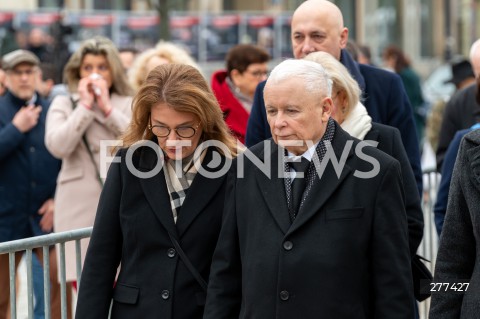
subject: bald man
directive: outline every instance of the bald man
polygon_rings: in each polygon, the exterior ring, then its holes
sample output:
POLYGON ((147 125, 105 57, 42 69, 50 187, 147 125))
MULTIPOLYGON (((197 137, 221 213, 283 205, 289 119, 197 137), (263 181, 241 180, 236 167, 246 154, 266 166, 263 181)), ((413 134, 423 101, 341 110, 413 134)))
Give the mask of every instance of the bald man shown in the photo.
POLYGON ((463 89, 458 91, 454 94, 445 107, 436 154, 437 164, 437 170, 441 170, 446 152, 457 131, 463 130, 469 128, 475 124, 480 122, 480 38, 472 44, 470 51, 470 60, 476 80, 477 81, 463 89))
MULTIPOLYGON (((344 25, 342 13, 338 7, 330 1, 322 0, 309 0, 302 3, 293 14, 291 26, 291 32, 292 46, 294 57, 298 59, 304 58, 309 53, 317 51, 325 51, 337 58, 347 68, 358 83, 363 93, 364 104, 373 121, 398 128, 412 168, 414 172, 420 196, 422 192, 422 175, 420 163, 420 156, 412 110, 401 79, 394 73, 370 66, 357 64, 345 50, 348 39, 348 29, 344 25)), ((263 93, 265 81, 258 85, 247 128, 246 143, 249 147, 271 137, 266 117, 263 93)))

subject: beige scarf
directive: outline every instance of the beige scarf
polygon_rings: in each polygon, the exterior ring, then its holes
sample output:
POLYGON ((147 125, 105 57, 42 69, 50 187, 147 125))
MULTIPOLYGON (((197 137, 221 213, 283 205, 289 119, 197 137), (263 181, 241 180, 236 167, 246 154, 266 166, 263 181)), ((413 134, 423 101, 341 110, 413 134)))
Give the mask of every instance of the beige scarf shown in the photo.
POLYGON ((372 123, 372 118, 369 116, 365 107, 360 101, 351 110, 348 114, 344 121, 340 126, 344 130, 352 136, 357 138, 363 140, 365 136, 370 130, 372 126, 371 121, 372 123))

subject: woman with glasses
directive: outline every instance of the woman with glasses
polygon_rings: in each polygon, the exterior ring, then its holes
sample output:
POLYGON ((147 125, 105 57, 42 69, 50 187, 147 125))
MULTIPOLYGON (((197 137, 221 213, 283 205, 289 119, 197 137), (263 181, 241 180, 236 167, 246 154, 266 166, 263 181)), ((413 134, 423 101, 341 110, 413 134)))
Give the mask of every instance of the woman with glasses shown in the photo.
POLYGON ((268 63, 270 59, 268 52, 258 46, 247 44, 240 44, 231 48, 226 57, 226 70, 222 70, 215 72, 212 76, 211 82, 212 88, 219 102, 224 114, 225 121, 235 136, 240 142, 244 143, 247 124, 253 102, 254 93, 258 84, 262 81, 266 80, 268 72, 268 63))
POLYGON ((218 103, 204 78, 198 70, 191 66, 179 64, 164 64, 152 70, 134 98, 132 122, 123 138, 123 147, 110 167, 100 201, 82 276, 76 313, 76 319, 107 318, 112 298, 111 318, 202 318, 206 295, 206 282, 209 277, 210 265, 220 230, 226 184, 225 170, 230 166, 232 156, 236 155, 236 144, 224 121, 218 103), (116 279, 117 268, 120 264, 120 271, 116 279))
MULTIPOLYGON (((57 183, 55 198, 54 231, 59 232, 93 226, 95 212, 103 185, 100 173, 105 160, 101 158, 102 140, 116 140, 124 132, 131 118, 132 91, 126 77, 115 45, 108 39, 101 37, 95 37, 82 43, 80 47, 71 57, 64 70, 64 76, 70 92, 70 96, 57 96, 52 102, 47 115, 45 142, 47 149, 56 157, 63 160, 57 183)), ((77 278, 75 242, 66 243, 66 282, 75 282, 77 278)), ((82 261, 88 246, 88 240, 81 240, 82 261)), ((110 155, 109 151, 104 150, 104 154, 110 155)))

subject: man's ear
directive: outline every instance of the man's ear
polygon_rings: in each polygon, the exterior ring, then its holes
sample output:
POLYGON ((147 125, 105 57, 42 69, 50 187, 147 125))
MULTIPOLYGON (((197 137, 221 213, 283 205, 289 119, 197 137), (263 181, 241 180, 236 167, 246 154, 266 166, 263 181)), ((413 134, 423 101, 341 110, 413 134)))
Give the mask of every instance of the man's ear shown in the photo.
POLYGON ((54 83, 53 79, 47 79, 45 82, 46 87, 48 87, 49 91, 53 88, 54 84, 54 83))
POLYGON ((330 117, 333 110, 333 102, 331 98, 330 97, 326 97, 323 101, 322 110, 322 122, 327 122, 330 117))
POLYGON ((346 27, 344 27, 341 32, 340 35, 340 45, 341 49, 344 49, 346 47, 348 40, 348 28, 346 27))

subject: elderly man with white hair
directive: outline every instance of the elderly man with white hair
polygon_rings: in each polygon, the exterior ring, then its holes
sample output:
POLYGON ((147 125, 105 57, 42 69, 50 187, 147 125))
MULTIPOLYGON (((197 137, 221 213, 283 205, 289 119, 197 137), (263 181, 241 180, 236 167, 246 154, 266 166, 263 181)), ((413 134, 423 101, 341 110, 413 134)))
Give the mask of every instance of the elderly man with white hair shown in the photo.
POLYGON ((332 82, 320 64, 304 60, 288 60, 281 63, 272 71, 264 90, 266 114, 272 138, 251 148, 235 160, 229 175, 223 224, 213 259, 204 318, 209 319, 236 318, 382 318, 414 318, 412 278, 401 170, 398 161, 371 146, 366 146, 346 133, 331 117, 333 106, 331 91, 332 82))

